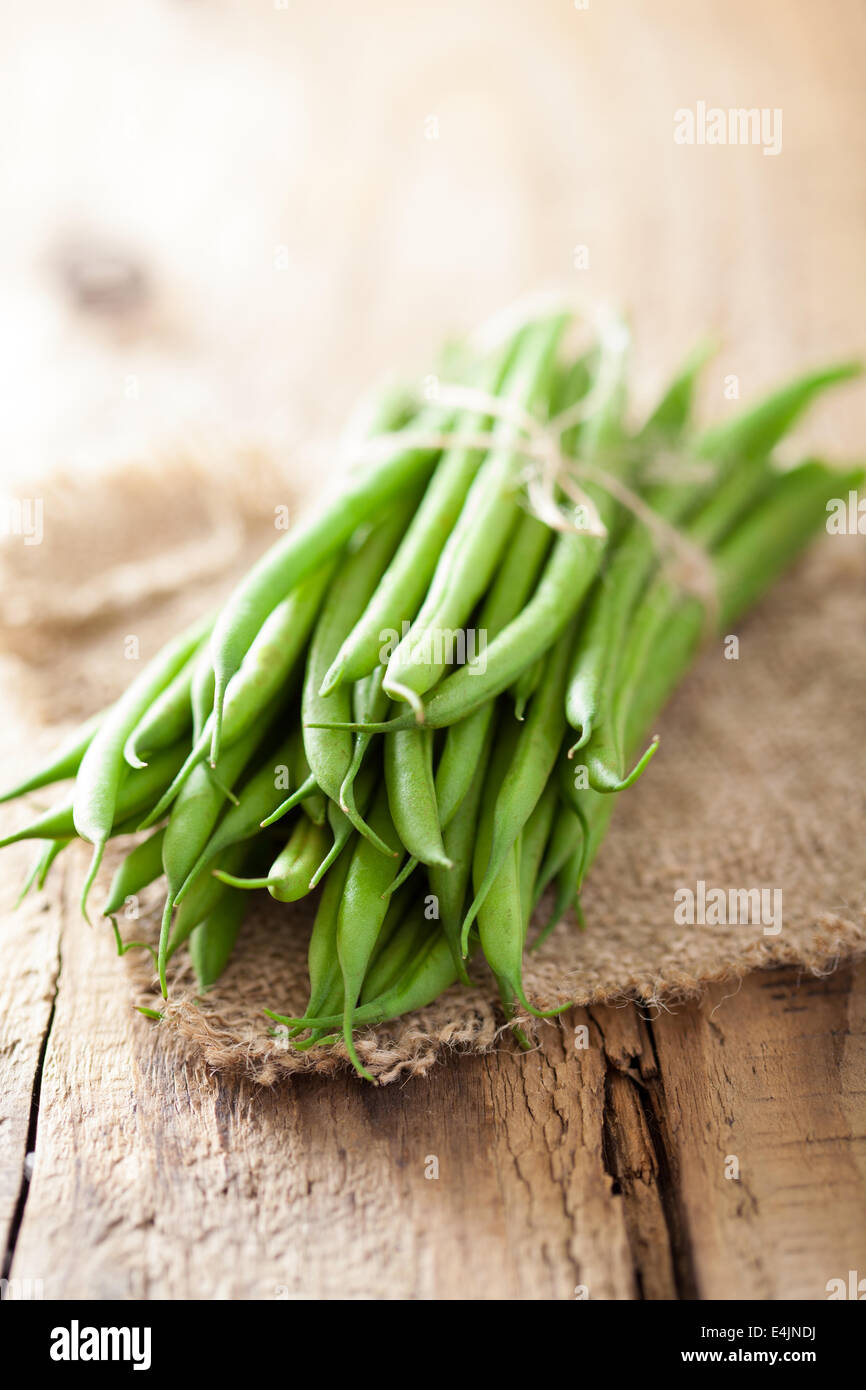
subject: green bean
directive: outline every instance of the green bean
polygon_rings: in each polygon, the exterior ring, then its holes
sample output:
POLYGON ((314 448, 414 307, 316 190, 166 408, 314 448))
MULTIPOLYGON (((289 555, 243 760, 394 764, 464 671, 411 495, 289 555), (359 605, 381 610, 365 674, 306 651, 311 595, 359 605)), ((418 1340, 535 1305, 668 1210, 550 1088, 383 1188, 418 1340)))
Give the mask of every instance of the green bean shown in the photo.
MULTIPOLYGON (((171 918, 176 898, 201 856, 225 807, 224 793, 213 780, 208 764, 199 764, 193 771, 174 804, 161 848, 162 869, 166 877, 166 897, 161 925, 157 959, 161 986, 165 993, 165 971, 171 918)), ((223 752, 218 764, 219 780, 230 789, 242 774, 267 731, 269 720, 266 712, 262 723, 254 726, 223 752)))
MULTIPOLYGON (((565 534, 558 537, 535 594, 519 615, 487 646, 485 667, 470 662, 440 682, 425 704, 422 721, 432 728, 447 727, 463 719, 509 686, 522 671, 552 646, 579 609, 595 573, 604 543, 600 537, 579 534, 565 534)), ((366 726, 368 732, 388 733, 415 727, 416 717, 410 712, 397 718, 366 726)), ((357 728, 357 724, 347 723, 328 727, 357 728)))
POLYGON ((583 845, 566 861, 558 877, 557 891, 550 917, 547 922, 541 929, 531 947, 532 952, 538 951, 558 925, 571 905, 577 901, 578 880, 582 872, 583 856, 583 845))
MULTIPOLYGON (((742 577, 738 582, 752 584, 754 598, 777 576, 823 518, 814 511, 821 499, 827 497, 827 484, 836 477, 819 469, 806 484, 806 510, 798 509, 801 468, 778 476, 747 463, 739 465, 686 528, 691 539, 709 549, 730 537, 739 547, 736 553, 742 565, 742 577), (793 500, 794 512, 802 517, 801 524, 794 524, 785 541, 777 535, 777 523, 772 519, 785 513, 787 497, 793 500), (756 508, 740 521, 749 492, 759 500, 756 508), (817 492, 811 493, 812 481, 817 479, 817 492)), ((648 666, 674 613, 680 608, 684 597, 673 580, 662 574, 649 586, 634 617, 616 699, 615 718, 620 732, 626 728, 631 691, 648 666)), ((737 603, 725 599, 718 556, 714 563, 722 621, 730 619, 737 603)), ((602 779, 603 753, 590 782, 597 790, 606 790, 602 779)), ((697 614, 703 611, 698 600, 692 599, 697 614)), ((689 621, 697 627, 699 621, 696 615, 689 621)), ((736 577, 736 570, 729 567, 728 573, 736 577)))
POLYGON ((436 898, 441 927, 452 954, 458 977, 465 985, 470 983, 464 962, 461 941, 461 924, 467 889, 472 868, 476 830, 488 769, 493 728, 489 726, 482 746, 476 759, 473 778, 468 791, 444 830, 444 847, 453 866, 448 870, 435 865, 429 872, 430 889, 436 898))
MULTIPOLYGON (((473 849, 472 872, 473 883, 477 888, 480 884, 489 861, 493 842, 495 810, 499 794, 518 745, 519 726, 512 721, 501 719, 492 736, 492 749, 486 769, 473 849)), ((469 929, 471 924, 467 923, 461 937, 461 954, 465 956, 468 948, 469 929)))
MULTIPOLYGON (((332 561, 318 569, 286 599, 275 607, 254 640, 240 669, 232 680, 225 697, 222 730, 222 744, 227 747, 245 734, 277 697, 288 701, 297 664, 303 652, 336 563, 332 561)), ((147 824, 155 823, 166 811, 195 767, 205 759, 211 746, 213 719, 211 714, 177 776, 149 817, 147 824)))
POLYGON ((253 837, 260 829, 263 818, 273 810, 281 794, 275 783, 280 770, 286 768, 291 750, 291 737, 283 740, 270 756, 266 756, 261 766, 249 779, 243 787, 239 806, 229 807, 199 855, 174 898, 175 907, 181 903, 192 881, 215 856, 230 845, 253 837))
MULTIPOLYGON (((714 559, 718 578, 720 627, 723 631, 745 603, 753 603, 824 521, 827 500, 862 484, 863 469, 843 473, 810 462, 774 479, 771 492, 755 511, 724 541, 714 559), (783 530, 778 517, 786 516, 783 530), (781 542, 781 551, 773 550, 781 542)), ((704 630, 704 612, 702 604, 695 598, 681 600, 663 610, 655 623, 656 639, 649 647, 643 640, 643 618, 636 624, 628 687, 622 692, 627 721, 626 746, 633 746, 659 712, 693 660, 704 630)), ((575 790, 570 778, 562 783, 586 821, 588 841, 583 861, 582 876, 594 860, 612 816, 616 798, 588 790, 575 790)))
POLYGON ((306 817, 316 825, 324 826, 327 816, 327 800, 311 770, 305 754, 303 728, 299 727, 293 734, 291 766, 294 781, 298 789, 295 799, 289 798, 269 819, 269 824, 280 818, 286 811, 295 805, 300 805, 306 817))
MULTIPOLYGON (((312 890, 328 871, 340 855, 354 832, 353 822, 333 801, 327 800, 327 816, 333 836, 333 843, 311 878, 309 886, 312 890)), ((373 788, 373 774, 371 769, 366 769, 361 772, 356 780, 358 792, 357 799, 353 788, 353 803, 357 812, 363 815, 372 796, 373 788)))
POLYGON ((162 848, 165 830, 161 829, 151 834, 128 853, 114 874, 107 899, 102 911, 103 916, 113 916, 132 898, 136 897, 142 890, 162 875, 162 848))
MULTIPOLYGON (((477 472, 456 523, 440 555, 428 593, 410 629, 390 656, 383 687, 393 698, 409 701, 420 720, 420 696, 435 685, 449 664, 445 646, 464 625, 487 588, 517 519, 516 492, 519 476, 515 453, 508 443, 514 433, 511 424, 499 424, 494 433, 498 441, 477 472)), ((549 385, 552 355, 565 322, 560 318, 533 326, 523 338, 505 384, 504 398, 517 405, 531 408, 544 398, 549 385)))
POLYGON ((311 800, 314 804, 312 809, 307 817, 317 824, 323 823, 326 815, 324 798, 321 797, 321 791, 315 777, 310 773, 300 786, 261 822, 261 828, 269 828, 298 806, 305 807, 311 800))
MULTIPOLYGON (((404 623, 413 620, 423 599, 444 546, 455 525, 482 457, 478 450, 454 445, 443 454, 401 543, 365 609, 341 645, 320 689, 325 696, 340 684, 360 680, 380 665, 386 634, 401 632, 404 623)), ((520 331, 499 357, 489 365, 478 384, 496 393, 525 329, 520 331)), ((455 433, 476 434, 489 426, 486 417, 464 413, 456 418, 455 433)))
MULTIPOLYGON (((170 959, 178 948, 188 939, 194 928, 209 917, 216 907, 232 890, 217 879, 208 866, 197 873, 186 892, 182 903, 174 917, 166 958, 170 959)), ((257 846, 248 842, 238 842, 229 846, 216 856, 216 864, 218 868, 227 872, 240 872, 249 864, 258 865, 260 852, 257 846)))
POLYGON ((525 728, 520 731, 513 757, 498 788, 493 809, 488 861, 476 888, 475 897, 464 919, 461 940, 466 943, 469 929, 501 868, 543 793, 560 748, 565 726, 563 706, 567 677, 575 631, 570 627, 558 641, 547 661, 544 676, 525 728))
POLYGON ((365 977, 359 1001, 361 1007, 393 988, 417 954, 435 935, 435 924, 425 918, 416 901, 408 907, 400 901, 390 910, 365 977), (393 914, 394 918, 393 930, 388 931, 388 919, 393 914))
POLYGON ((389 698, 382 688, 385 667, 378 665, 371 674, 357 681, 353 688, 353 717, 362 728, 353 735, 353 747, 351 763, 341 786, 339 801, 346 813, 355 808, 354 783, 373 736, 363 731, 363 724, 383 719, 390 705, 389 698))
MULTIPOLYGON (((663 571, 649 585, 631 615, 631 631, 626 645, 622 616, 618 628, 609 611, 602 613, 602 635, 594 639, 597 648, 609 642, 611 628, 620 634, 614 637, 615 656, 604 686, 604 696, 596 723, 590 726, 588 737, 581 736, 574 748, 583 746, 590 787, 609 794, 627 788, 640 776, 657 748, 652 742, 627 776, 623 774, 626 707, 636 670, 641 669, 668 616, 682 595, 677 583, 663 571)), ((691 543, 707 550, 734 529, 744 512, 772 490, 773 475, 766 461, 746 456, 731 463, 728 475, 721 480, 701 509, 690 519, 684 530, 691 543)), ((567 702, 567 713, 572 719, 575 707, 567 702)), ((569 702, 575 690, 569 690, 569 702)))
MULTIPOLYGON (((382 896, 394 875, 394 862, 382 856, 369 840, 362 838, 355 848, 349 866, 338 911, 336 939, 337 952, 343 977, 344 997, 343 1036, 350 1060, 361 1076, 372 1079, 362 1066, 357 1056, 352 1036, 352 1015, 361 992, 367 968, 387 912, 387 904, 382 896)), ((383 838, 394 834, 385 791, 382 787, 375 800, 370 815, 370 825, 376 835, 383 838)))
POLYGON ((782 475, 770 495, 721 545, 714 559, 719 589, 719 622, 723 631, 772 584, 826 521, 827 503, 835 496, 845 496, 863 483, 863 470, 858 468, 843 474, 814 461, 810 461, 782 475))
MULTIPOLYGON (((301 715, 304 728, 304 749, 312 774, 326 795, 339 803, 343 784, 353 760, 352 737, 343 730, 324 730, 310 726, 332 715, 337 719, 348 718, 351 711, 351 695, 348 687, 340 687, 323 697, 320 692, 323 681, 344 634, 363 611, 404 531, 416 499, 414 495, 399 499, 392 507, 386 520, 378 525, 354 553, 349 556, 333 584, 311 640, 303 686, 301 715)), ((362 817, 347 804, 341 807, 362 835, 369 833, 362 817)), ((393 856, 393 848, 379 843, 381 853, 393 856)))
POLYGON ((513 844, 479 909, 478 928, 482 947, 487 962, 508 996, 515 997, 526 1011, 536 1017, 543 1018, 553 1017, 571 1007, 571 1002, 543 1012, 528 1003, 522 980, 522 962, 525 933, 521 902, 520 883, 519 845, 513 844))
MULTIPOLYGON (((220 613, 212 638, 212 654, 215 677, 215 689, 211 760, 217 759, 222 735, 223 711, 229 682, 241 667, 245 656, 265 620, 277 604, 322 565, 336 556, 359 526, 374 517, 426 477, 432 469, 436 451, 423 447, 410 447, 376 465, 349 475, 336 498, 300 527, 286 534, 256 563, 236 589, 220 613)), ((441 420, 439 412, 431 412, 432 419, 441 420)))
POLYGON ((81 898, 81 911, 87 921, 87 900, 115 820, 119 790, 126 766, 123 754, 126 739, 153 700, 165 687, 183 665, 200 640, 204 625, 200 622, 166 645, 135 679, 102 721, 83 757, 77 774, 73 795, 73 817, 76 834, 93 844, 94 850, 81 898))
MULTIPOLYGON (((430 942, 421 949, 397 984, 376 999, 354 1010, 351 1027, 373 1026, 425 1007, 438 997, 456 981, 457 974, 448 944, 442 934, 434 933, 430 942)), ((306 1026, 329 1028, 340 1025, 343 1021, 343 1014, 333 1014, 294 1019, 265 1010, 266 1014, 287 1028, 302 1022, 306 1026)))
MULTIPOLYGON (((149 806, 171 779, 181 762, 186 747, 185 742, 157 755, 145 769, 139 770, 126 769, 121 782, 112 829, 113 834, 128 833, 129 823, 137 824, 137 815, 149 806)), ((28 826, 0 840, 0 848, 27 839, 68 839, 76 837, 73 809, 73 798, 68 799, 44 813, 28 826)))
MULTIPOLYGON (((470 662, 438 684, 422 709, 366 728, 368 732, 392 732, 413 727, 419 720, 435 728, 455 724, 507 688, 530 665, 551 647, 581 607, 596 573, 606 545, 606 537, 568 531, 557 538, 531 600, 486 647, 481 661, 470 662)), ((625 361, 629 337, 623 325, 617 323, 609 334, 599 369, 599 405, 581 430, 581 450, 586 459, 617 476, 630 476, 634 466, 624 453, 622 421, 625 361)), ((587 483, 584 489, 596 507, 603 523, 609 530, 617 515, 617 503, 594 483, 587 483)))
MULTIPOLYGON (((557 416, 586 398, 598 373, 599 355, 597 348, 593 348, 566 366, 559 376, 554 395, 554 411, 557 416)), ((576 454, 580 428, 580 424, 576 423, 560 435, 560 449, 567 454, 576 454)))
POLYGON ((83 757, 108 711, 104 711, 89 719, 64 739, 57 751, 49 761, 18 784, 0 795, 0 804, 13 800, 30 792, 75 776, 83 757))
POLYGON ((53 861, 62 850, 70 842, 63 840, 47 840, 37 855, 28 873, 15 904, 15 911, 19 908, 35 883, 40 891, 45 881, 53 861))
POLYGON ((732 421, 724 421, 705 430, 696 442, 695 449, 699 455, 720 460, 748 457, 759 458, 767 456, 816 396, 827 388, 854 378, 863 370, 859 362, 849 362, 807 374, 787 384, 745 411, 732 421))
POLYGON ((190 709, 192 721, 192 742, 194 746, 198 744, 203 732, 213 705, 215 682, 209 643, 207 643, 197 655, 191 675, 190 696, 190 709))
POLYGON ((248 900, 242 892, 228 890, 205 920, 193 929, 189 939, 189 953, 200 991, 205 992, 213 986, 222 974, 233 950, 248 906, 248 900))
POLYGON ((537 873, 533 891, 533 906, 537 906, 548 885, 557 875, 572 856, 585 848, 587 835, 585 827, 579 812, 580 798, 575 796, 572 778, 572 768, 566 760, 561 757, 559 767, 561 779, 568 779, 568 785, 562 789, 568 796, 567 804, 560 806, 541 865, 537 873))
MULTIPOLYGON (((527 513, 520 520, 498 574, 482 606, 479 622, 486 641, 495 636, 519 613, 535 584, 549 548, 551 536, 549 527, 527 513)), ((435 786, 441 826, 446 827, 460 805, 470 786, 495 708, 493 701, 488 701, 466 718, 449 728, 436 772, 435 786)))
POLYGON ((386 784, 392 821, 401 842, 411 856, 428 865, 438 865, 448 869, 452 867, 443 845, 434 784, 432 731, 424 728, 398 732, 385 741, 383 758, 386 784))
POLYGON ((522 672, 513 686, 514 708, 515 717, 522 722, 525 718, 526 708, 535 692, 542 677, 544 669, 544 658, 540 658, 522 672))
POLYGON ((265 877, 243 878, 218 870, 215 875, 223 882, 239 889, 267 889, 271 897, 284 904, 296 901, 309 894, 311 878, 327 849, 327 838, 324 829, 302 817, 295 826, 285 846, 272 864, 265 877))
POLYGON ((557 808, 558 792, 555 780, 551 777, 521 833, 520 848, 520 884, 521 910, 526 931, 533 911, 535 886, 557 808))
MULTIPOLYGON (((598 582, 589 601, 568 684, 566 707, 568 721, 579 733, 573 752, 586 745, 596 724, 604 725, 613 722, 612 701, 622 645, 631 611, 656 561, 656 541, 645 525, 634 517, 629 523, 607 569, 598 582)), ((688 422, 697 375, 706 357, 705 350, 692 353, 637 437, 636 447, 640 457, 651 449, 676 447, 688 422)), ((707 490, 705 484, 671 482, 651 488, 646 499, 655 512, 672 524, 678 522, 695 499, 707 490)))
MULTIPOLYGON (((322 896, 311 939, 309 955, 310 997, 306 1012, 311 1018, 317 1014, 334 1015, 337 1025, 342 1024, 342 1013, 336 1014, 343 1007, 343 980, 336 949, 336 927, 338 906, 349 863, 347 858, 339 875, 329 876, 322 896)), ((398 902, 389 908, 372 954, 362 994, 366 992, 368 979, 388 974, 388 963, 397 947, 397 943, 392 944, 396 929, 409 910, 409 903, 402 895, 398 895, 398 902)), ((306 1050, 318 1044, 330 1044, 339 1040, 340 1034, 329 1037, 322 1037, 323 1030, 313 1028, 310 1036, 300 1042, 294 1040, 296 1034, 306 1030, 308 1024, 299 1019, 287 1033, 295 1050, 306 1050)), ((276 1016, 265 1010, 272 1018, 276 1016)))
MULTIPOLYGON (((345 881, 351 860, 351 855, 343 855, 326 878, 315 917, 308 947, 308 970, 310 989, 306 1013, 312 1015, 342 1010, 343 996, 342 974, 336 948, 337 916, 345 881)), ((303 1048, 314 1045, 321 1037, 320 1030, 314 1030, 311 1038, 296 1046, 303 1048)), ((296 1024, 288 1036, 303 1030, 303 1025, 296 1024)))
POLYGON ((130 766, 139 768, 145 765, 147 756, 172 744, 185 735, 193 722, 191 705, 194 671, 202 656, 208 657, 207 637, 212 626, 212 621, 203 634, 199 645, 170 682, 158 695, 131 732, 124 746, 124 759, 130 766))

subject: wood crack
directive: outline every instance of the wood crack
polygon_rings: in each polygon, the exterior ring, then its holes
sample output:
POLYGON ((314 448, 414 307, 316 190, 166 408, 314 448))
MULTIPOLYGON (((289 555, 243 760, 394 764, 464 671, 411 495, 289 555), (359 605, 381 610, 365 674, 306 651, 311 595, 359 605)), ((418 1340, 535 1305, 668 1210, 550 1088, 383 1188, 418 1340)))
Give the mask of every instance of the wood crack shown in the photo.
POLYGON ((0 1291, 0 1300, 10 1275, 30 1191, 32 1176, 28 1160, 35 1154, 38 1126, 44 1064, 55 1018, 62 966, 62 949, 58 938, 56 963, 50 1008, 40 1045, 31 1091, 28 1127, 22 1160, 21 1182, 9 1226, 7 1239, 0 1271, 0 1278, 3 1282, 0 1291))
POLYGON ((602 1118, 602 1162, 612 1182, 612 1193, 622 1201, 636 1297, 641 1300, 697 1298, 697 1283, 689 1233, 679 1186, 675 1153, 665 1117, 667 1109, 665 1091, 650 1024, 623 1027, 618 1020, 609 1040, 594 1013, 592 1017, 601 1034, 606 1066, 602 1118))

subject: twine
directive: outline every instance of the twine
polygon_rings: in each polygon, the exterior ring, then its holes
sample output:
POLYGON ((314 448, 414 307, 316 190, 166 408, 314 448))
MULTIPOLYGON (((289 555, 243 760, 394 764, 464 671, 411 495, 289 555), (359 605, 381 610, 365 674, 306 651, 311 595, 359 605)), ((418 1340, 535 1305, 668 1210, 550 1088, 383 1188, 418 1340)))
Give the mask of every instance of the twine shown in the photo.
MULTIPOLYGON (((566 455, 561 446, 562 435, 591 417, 606 389, 601 372, 585 397, 545 422, 519 404, 477 388, 457 383, 439 383, 434 401, 448 411, 464 411, 496 420, 495 429, 453 430, 404 429, 382 433, 349 446, 345 460, 351 467, 385 461, 398 453, 413 449, 440 450, 455 448, 474 450, 506 449, 528 460, 523 476, 530 513, 554 530, 603 540, 609 534, 596 505, 580 482, 592 484, 608 494, 646 528, 678 587, 701 602, 710 617, 718 610, 718 589, 711 557, 619 477, 594 463, 566 455), (557 490, 568 499, 574 509, 568 513, 556 499, 557 490)), ((667 473, 667 480, 683 481, 684 473, 678 468, 667 473)), ((707 476, 706 465, 698 465, 697 480, 707 476)), ((666 460, 682 460, 668 452, 666 460)))

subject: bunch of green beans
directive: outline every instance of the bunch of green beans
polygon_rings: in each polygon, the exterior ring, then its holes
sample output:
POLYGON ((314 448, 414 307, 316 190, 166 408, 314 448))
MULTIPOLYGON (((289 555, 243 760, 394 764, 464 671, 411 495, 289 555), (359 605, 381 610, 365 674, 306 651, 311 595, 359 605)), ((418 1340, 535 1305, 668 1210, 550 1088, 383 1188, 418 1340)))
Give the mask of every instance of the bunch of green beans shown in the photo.
POLYGON ((309 997, 301 1015, 266 1012, 298 1051, 339 1046, 367 1078, 358 1031, 427 1006, 448 988, 477 983, 476 957, 487 963, 507 1019, 546 1014, 525 993, 522 964, 571 908, 581 921, 580 892, 620 796, 642 776, 659 747, 651 725, 713 628, 724 631, 764 592, 824 522, 828 502, 862 483, 862 470, 837 471, 813 459, 781 472, 773 451, 817 395, 858 372, 855 363, 810 373, 709 430, 694 426, 694 395, 706 350, 691 354, 643 425, 631 429, 627 418, 628 332, 616 321, 578 358, 566 351, 565 314, 527 319, 491 354, 460 353, 460 382, 476 389, 456 411, 432 402, 414 416, 389 395, 371 419, 374 436, 388 431, 392 447, 352 470, 335 497, 263 556, 222 607, 156 652, 118 701, 67 738, 53 759, 0 798, 7 801, 71 779, 71 793, 0 842, 36 839, 39 851, 22 893, 43 886, 56 859, 77 839, 94 847, 81 901, 84 914, 108 840, 141 832, 116 869, 104 907, 121 952, 139 945, 153 952, 161 994, 168 997, 167 962, 186 946, 202 994, 223 974, 254 895, 264 892, 285 908, 321 886, 309 943, 309 997), (138 913, 138 896, 160 879, 166 887, 160 927, 153 941, 123 943, 119 924, 138 913), (559 450, 541 515, 527 484, 540 436, 559 450), (686 586, 676 568, 684 546, 701 562, 701 590, 686 586), (575 482, 602 524, 589 529, 574 522, 575 482))

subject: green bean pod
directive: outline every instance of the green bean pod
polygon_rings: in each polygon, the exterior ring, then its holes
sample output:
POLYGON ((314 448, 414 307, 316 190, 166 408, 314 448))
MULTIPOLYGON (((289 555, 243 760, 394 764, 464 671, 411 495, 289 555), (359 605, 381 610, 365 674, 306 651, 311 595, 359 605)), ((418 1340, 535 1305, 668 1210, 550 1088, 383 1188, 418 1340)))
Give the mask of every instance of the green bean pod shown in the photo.
MULTIPOLYGON (((438 463, 421 502, 395 554, 363 612, 346 637, 324 679, 320 692, 325 696, 340 684, 362 680, 383 661, 383 644, 387 634, 400 634, 404 623, 413 620, 421 604, 445 544, 454 527, 482 457, 480 451, 456 445, 447 450, 438 463)), ((478 384, 485 389, 497 392, 525 329, 521 329, 497 360, 489 365, 478 384)), ((476 434, 489 426, 488 418, 463 412, 453 425, 456 433, 476 434)))
POLYGON ((114 916, 129 900, 162 875, 162 846, 165 833, 164 828, 154 832, 130 851, 118 867, 112 880, 106 902, 102 910, 102 916, 114 916))
POLYGON ((267 889, 271 897, 282 903, 295 902, 311 892, 311 879, 327 849, 327 835, 325 829, 302 817, 296 824, 285 846, 272 864, 266 876, 255 878, 243 878, 218 870, 215 875, 223 882, 238 889, 267 889))
POLYGON ((570 627, 560 638, 549 656, 539 692, 533 703, 528 721, 518 737, 514 754, 498 789, 492 815, 489 856, 473 900, 464 920, 461 936, 464 943, 481 905, 512 848, 542 795, 556 761, 565 726, 563 703, 574 635, 570 627))
MULTIPOLYGON (((333 843, 310 879, 310 889, 315 888, 341 854, 354 832, 354 825, 352 821, 337 804, 329 800, 327 804, 327 817, 333 836, 333 843)), ((370 768, 362 770, 357 778, 352 793, 354 806, 359 815, 363 815, 372 797, 373 789, 373 772, 370 768)))
MULTIPOLYGON (((351 1020, 351 1027, 374 1026, 425 1007, 436 999, 456 981, 457 974, 448 944, 443 935, 434 933, 431 941, 422 947, 397 984, 378 998, 354 1010, 351 1020)), ((343 1014, 333 1014, 297 1019, 280 1015, 266 1009, 265 1013, 276 1022, 288 1027, 301 1023, 307 1026, 330 1029, 343 1023, 343 1014)))
POLYGON ((427 919, 416 901, 408 906, 401 902, 388 912, 394 914, 394 927, 389 933, 387 918, 366 974, 359 1001, 360 1007, 378 998, 397 984, 416 955, 435 935, 435 923, 427 919))
POLYGON ((520 886, 521 908, 525 933, 533 911, 535 887, 557 808, 558 791, 555 779, 550 778, 540 798, 522 831, 520 839, 520 886))
MULTIPOLYGON (((420 697, 436 684, 449 664, 449 654, 445 649, 464 625, 487 588, 517 519, 516 494, 520 472, 514 449, 504 442, 495 445, 477 472, 456 523, 440 555, 429 591, 414 622, 389 659, 383 687, 394 699, 409 701, 420 718, 420 697)), ((564 325, 562 317, 533 326, 523 337, 505 384, 504 399, 513 404, 531 409, 541 401, 549 387, 552 357, 564 325)), ((498 425, 494 433, 498 441, 512 438, 512 426, 498 425)))
POLYGON ((36 857, 26 878, 15 904, 17 911, 35 883, 38 891, 42 890, 52 865, 57 857, 71 842, 70 840, 57 839, 45 841, 42 849, 36 857))
POLYGON ((223 973, 234 947, 248 907, 249 901, 242 892, 228 890, 215 905, 210 914, 192 930, 189 940, 189 952, 200 992, 206 992, 213 986, 223 973))
MULTIPOLYGON (((394 874, 394 863, 380 854, 369 840, 362 838, 356 846, 350 862, 338 911, 336 945, 343 978, 344 998, 343 1035, 349 1056, 357 1071, 368 1079, 372 1079, 362 1066, 357 1056, 352 1036, 352 1015, 363 987, 365 975, 389 906, 383 896, 394 874)), ((379 838, 393 837, 394 831, 388 807, 387 795, 383 787, 376 797, 370 815, 370 826, 379 838)))
MULTIPOLYGON (((170 781, 182 761, 186 744, 182 743, 159 754, 142 770, 125 769, 121 782, 116 804, 114 820, 111 829, 112 834, 128 833, 131 824, 135 828, 140 815, 153 801, 170 781)), ((0 840, 0 848, 27 839, 71 839, 77 836, 74 820, 73 801, 72 797, 44 813, 28 826, 0 840)))
MULTIPOLYGON (((208 866, 195 875, 184 896, 183 902, 174 916, 171 934, 165 958, 170 959, 178 948, 188 940, 194 928, 209 917, 231 889, 217 878, 208 866)), ((254 867, 258 865, 260 853, 257 846, 248 842, 238 842, 229 846, 218 854, 215 861, 218 868, 229 873, 239 873, 248 865, 254 867)))
POLYGON ((409 854, 424 864, 437 865, 448 869, 452 867, 443 844, 434 784, 432 732, 424 728, 398 732, 385 741, 383 756, 386 786, 392 821, 401 842, 409 854))
POLYGON ((175 801, 161 847, 162 870, 166 878, 166 895, 157 956, 161 987, 165 990, 165 971, 171 918, 176 898, 203 852, 225 807, 225 796, 222 787, 231 788, 243 773, 267 730, 269 721, 266 715, 260 725, 254 726, 222 753, 217 769, 221 786, 215 781, 208 764, 198 764, 175 801))
POLYGON ((429 872, 429 887, 435 896, 442 930, 451 951, 458 977, 465 984, 471 984, 464 963, 461 936, 461 926, 468 884, 472 870, 476 832, 489 764, 492 735, 492 725, 488 729, 484 742, 475 762, 473 778, 468 791, 444 830, 444 846, 452 867, 433 866, 429 872))
POLYGON ((52 784, 75 776, 83 757, 108 711, 104 711, 89 719, 65 738, 52 758, 39 769, 0 796, 0 804, 16 799, 28 793, 52 784))
MULTIPOLYGON (((521 610, 533 588, 549 551, 551 536, 550 528, 529 513, 520 519, 498 574, 482 606, 479 623, 485 644, 505 628, 521 610)), ((436 772, 435 785, 441 826, 446 827, 468 791, 494 712, 494 701, 488 701, 466 718, 449 728, 436 772)))
MULTIPOLYGON (((295 674, 336 563, 332 561, 317 570, 287 598, 276 606, 254 640, 240 669, 232 680, 225 697, 221 741, 226 748, 239 739, 256 723, 276 699, 288 704, 295 674)), ((214 716, 210 715, 178 774, 148 819, 148 824, 155 823, 164 814, 196 766, 206 759, 210 748, 214 716)))
MULTIPOLYGON (((326 795, 339 803, 343 785, 353 761, 352 737, 345 731, 311 727, 326 718, 346 719, 351 711, 351 692, 342 686, 323 696, 320 688, 344 634, 359 616, 374 590, 405 529, 416 499, 412 495, 393 506, 387 519, 373 530, 367 539, 346 561, 332 587, 311 641, 303 686, 301 715, 304 728, 304 750, 313 775, 326 795)), ((362 835, 369 834, 365 822, 349 804, 343 804, 342 809, 362 835)), ((380 842, 379 851, 392 857, 395 850, 380 842)))
POLYGON ((217 854, 231 845, 248 839, 257 834, 263 820, 278 804, 282 793, 276 784, 285 772, 291 753, 291 736, 282 741, 243 786, 239 806, 230 806, 207 841, 174 898, 174 905, 179 906, 193 881, 217 854))
POLYGON ((222 734, 223 710, 230 681, 240 668, 253 641, 274 607, 323 564, 333 559, 349 540, 358 527, 381 512, 429 476, 436 456, 436 450, 410 447, 383 462, 350 475, 335 498, 301 526, 286 534, 256 563, 236 589, 220 613, 211 639, 215 685, 211 760, 217 759, 222 734))
POLYGON ((208 658, 207 639, 212 625, 212 621, 204 631, 198 646, 170 682, 158 695, 127 738, 124 748, 124 759, 132 767, 142 767, 154 752, 169 746, 186 734, 191 725, 196 736, 193 718, 192 694, 195 671, 203 655, 208 658))
POLYGON ((354 791, 354 784, 373 736, 363 731, 363 725, 368 722, 374 722, 383 720, 390 705, 389 698, 382 688, 385 667, 378 665, 371 674, 357 681, 353 689, 353 718, 360 724, 360 730, 353 735, 353 748, 351 762, 340 789, 339 803, 346 814, 357 809, 354 791))
POLYGON ((533 892, 533 907, 539 903, 545 890, 572 856, 585 848, 587 836, 585 826, 581 817, 582 793, 576 793, 571 780, 572 768, 562 755, 559 766, 561 781, 568 778, 567 791, 563 781, 563 794, 568 796, 566 804, 559 806, 555 814, 553 828, 540 867, 537 872, 533 892))
POLYGON ((493 973, 527 1012, 538 1018, 553 1017, 571 1007, 569 1003, 547 1011, 538 1010, 527 1001, 522 978, 522 964, 525 936, 520 887, 519 845, 513 844, 480 907, 478 915, 478 930, 484 955, 493 973))
POLYGON ((127 765, 124 759, 124 748, 127 738, 151 703, 179 671, 199 642, 206 624, 200 622, 169 643, 140 673, 101 722, 81 761, 73 793, 73 817, 76 834, 93 844, 94 852, 82 892, 81 910, 87 921, 87 900, 115 820, 119 791, 127 765))

